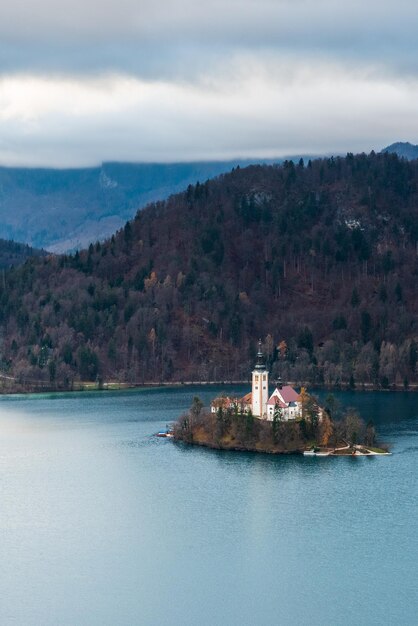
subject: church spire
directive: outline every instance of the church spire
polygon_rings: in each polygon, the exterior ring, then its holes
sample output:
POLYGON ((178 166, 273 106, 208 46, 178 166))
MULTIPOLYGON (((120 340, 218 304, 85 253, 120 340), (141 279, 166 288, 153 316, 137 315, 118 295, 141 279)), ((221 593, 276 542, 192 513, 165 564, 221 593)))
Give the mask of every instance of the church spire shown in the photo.
POLYGON ((260 338, 259 343, 259 347, 256 359, 255 370, 264 370, 266 369, 266 365, 264 355, 262 351, 262 343, 260 338))

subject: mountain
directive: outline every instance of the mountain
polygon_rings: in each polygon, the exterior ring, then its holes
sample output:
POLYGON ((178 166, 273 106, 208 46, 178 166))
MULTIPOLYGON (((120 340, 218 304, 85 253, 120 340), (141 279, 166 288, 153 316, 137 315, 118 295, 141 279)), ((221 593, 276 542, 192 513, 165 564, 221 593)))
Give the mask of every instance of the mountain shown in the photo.
POLYGON ((249 165, 249 161, 235 161, 165 164, 104 163, 100 167, 64 170, 19 168, 0 168, 0 237, 20 241, 55 252, 62 252, 88 246, 91 241, 103 240, 134 216, 137 210, 151 201, 163 199, 184 189, 188 184, 206 180, 239 165, 249 165))
POLYGON ((25 382, 43 380, 50 385, 71 386, 73 380, 164 381, 246 379, 254 360, 257 338, 262 337, 272 374, 294 382, 384 386, 417 383, 418 341, 418 162, 399 159, 395 154, 370 154, 295 164, 290 160, 279 166, 255 166, 240 168, 203 184, 190 185, 184 192, 146 207, 106 242, 72 255, 32 259, 6 274, 5 284, 0 286, 1 363, 4 372, 25 382))
POLYGON ((35 256, 44 256, 47 254, 43 251, 32 248, 25 244, 22 244, 11 241, 0 239, 0 269, 10 268, 12 266, 16 266, 22 264, 28 259, 35 256))
POLYGON ((414 145, 408 142, 396 142, 387 147, 382 150, 382 152, 395 153, 400 157, 407 158, 405 159, 411 160, 418 159, 418 145, 414 145))

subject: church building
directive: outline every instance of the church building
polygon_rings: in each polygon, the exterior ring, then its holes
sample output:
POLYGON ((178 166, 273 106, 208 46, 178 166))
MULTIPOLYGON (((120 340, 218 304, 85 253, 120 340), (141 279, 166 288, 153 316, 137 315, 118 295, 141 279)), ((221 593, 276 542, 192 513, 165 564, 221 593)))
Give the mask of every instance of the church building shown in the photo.
POLYGON ((269 395, 269 374, 264 357, 260 339, 259 347, 254 368, 252 372, 252 391, 241 398, 221 397, 215 399, 211 404, 211 409, 212 413, 216 413, 220 408, 225 409, 237 410, 241 413, 247 413, 251 410, 255 417, 272 421, 276 412, 281 420, 286 421, 300 418, 302 413, 302 405, 300 395, 289 385, 282 385, 280 378, 276 387, 271 395, 269 395))

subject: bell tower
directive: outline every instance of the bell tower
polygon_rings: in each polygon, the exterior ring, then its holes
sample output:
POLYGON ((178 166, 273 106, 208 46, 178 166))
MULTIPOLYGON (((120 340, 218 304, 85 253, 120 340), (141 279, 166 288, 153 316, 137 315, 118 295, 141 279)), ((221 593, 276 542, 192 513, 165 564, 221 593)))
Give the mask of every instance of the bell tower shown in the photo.
POLYGON ((256 363, 252 372, 252 412, 254 416, 261 418, 266 417, 267 413, 267 403, 269 395, 268 382, 268 378, 269 374, 266 366, 261 344, 261 340, 259 340, 259 349, 257 354, 256 363))

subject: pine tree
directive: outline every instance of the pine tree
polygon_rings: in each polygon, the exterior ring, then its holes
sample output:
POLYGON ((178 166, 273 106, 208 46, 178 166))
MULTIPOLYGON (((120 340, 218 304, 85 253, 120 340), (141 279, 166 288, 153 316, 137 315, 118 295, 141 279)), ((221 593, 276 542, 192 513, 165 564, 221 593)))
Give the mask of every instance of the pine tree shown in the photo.
POLYGON ((283 417, 281 408, 279 404, 279 402, 276 402, 273 415, 272 428, 273 436, 273 440, 276 445, 278 442, 280 424, 282 420, 282 416, 283 417))

